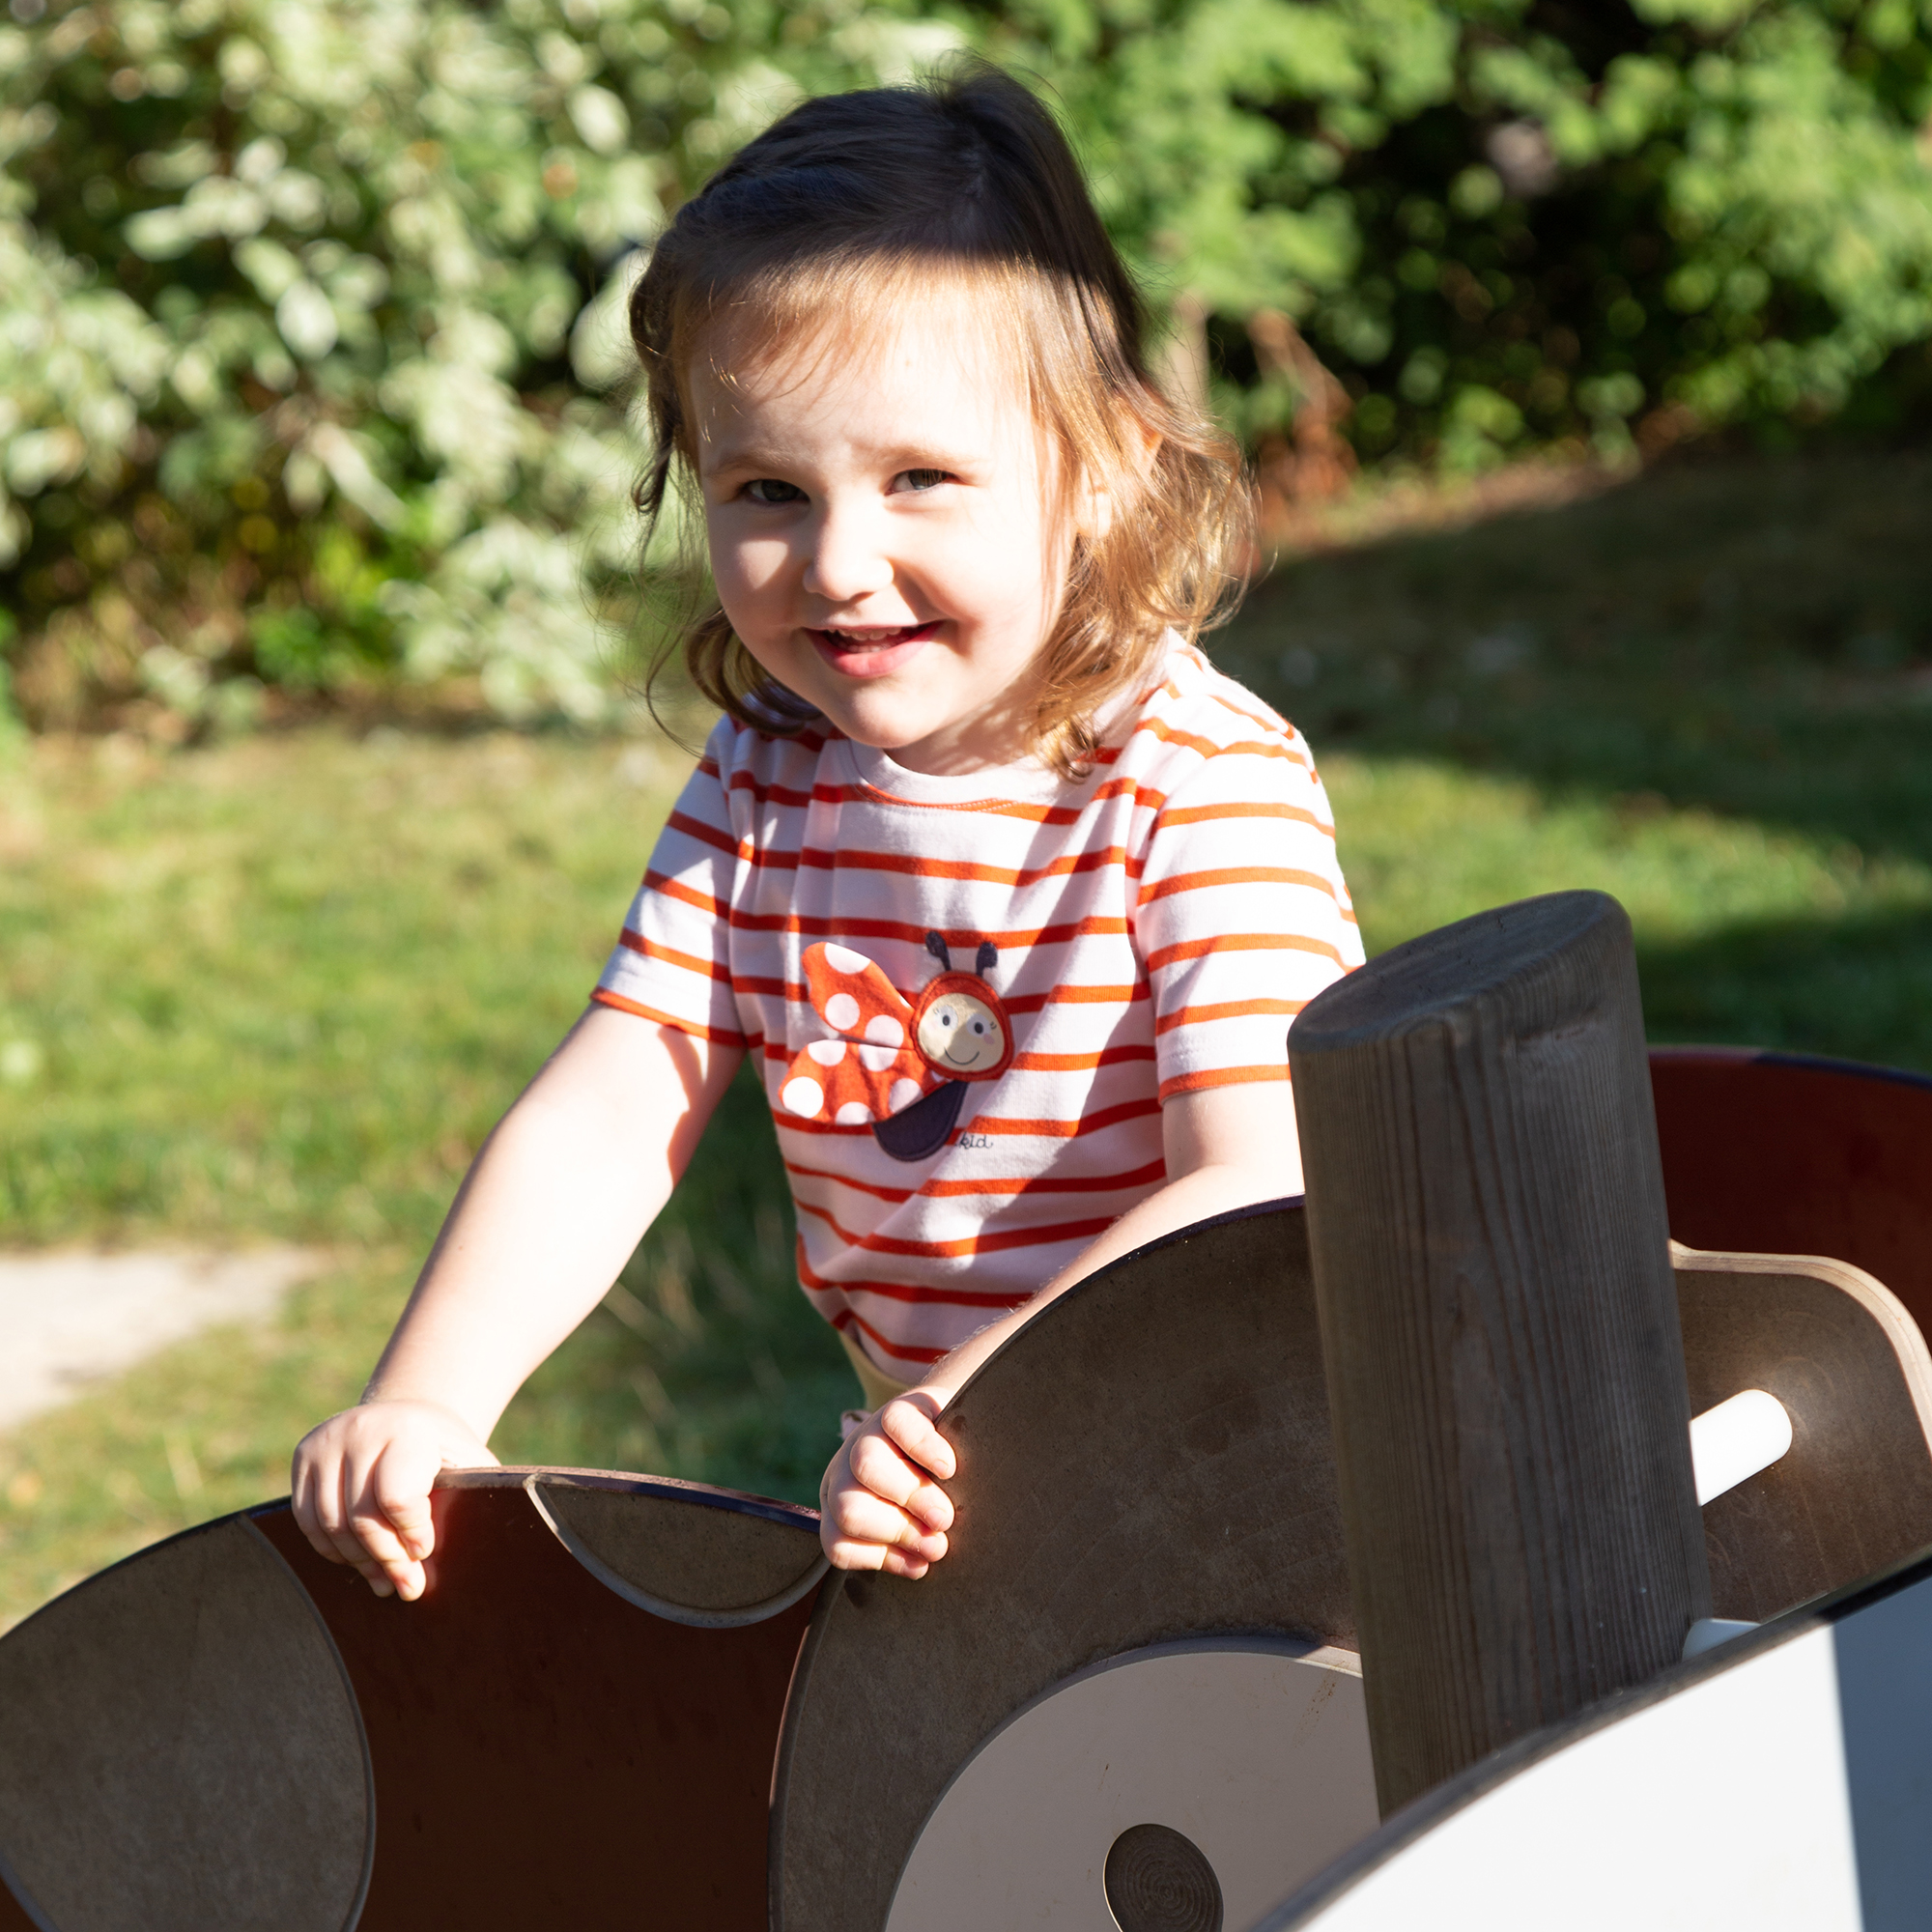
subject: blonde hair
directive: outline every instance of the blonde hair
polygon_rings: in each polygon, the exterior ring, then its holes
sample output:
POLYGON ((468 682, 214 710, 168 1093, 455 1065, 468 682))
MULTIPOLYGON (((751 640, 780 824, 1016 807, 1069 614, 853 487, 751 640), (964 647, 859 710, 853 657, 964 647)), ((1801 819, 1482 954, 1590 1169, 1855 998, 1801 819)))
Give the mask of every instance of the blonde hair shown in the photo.
MULTIPOLYGON (((1092 761, 1096 715, 1150 677, 1167 629, 1192 639, 1233 601, 1250 537, 1252 502, 1237 449, 1216 426, 1164 395, 1146 367, 1144 305, 1092 205, 1075 158, 1051 116, 1013 79, 977 63, 924 86, 863 91, 805 102, 749 145, 680 210, 632 297, 631 330, 645 372, 654 451, 638 501, 654 532, 670 491, 696 476, 685 376, 704 331, 726 315, 736 343, 767 344, 866 324, 911 283, 955 282, 998 301, 1036 422, 1058 452, 1063 512, 1075 526, 1058 617, 1036 661, 1037 698, 1031 732, 1034 752, 1070 779, 1092 761), (1069 507, 1080 498, 1105 505, 1084 531, 1069 507)), ((652 678, 679 646, 696 688, 736 720, 768 731, 797 731, 818 714, 755 663, 714 600, 668 641, 652 678)))

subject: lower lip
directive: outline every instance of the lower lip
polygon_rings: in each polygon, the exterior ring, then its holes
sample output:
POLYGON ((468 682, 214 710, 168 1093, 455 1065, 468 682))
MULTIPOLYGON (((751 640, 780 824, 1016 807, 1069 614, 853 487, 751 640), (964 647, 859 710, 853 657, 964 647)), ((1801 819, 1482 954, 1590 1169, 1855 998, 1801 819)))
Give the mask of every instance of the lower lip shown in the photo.
POLYGON ((844 675, 858 679, 883 677, 904 667, 936 636, 939 626, 937 620, 906 632, 898 640, 888 645, 846 645, 823 630, 807 631, 823 660, 844 675))

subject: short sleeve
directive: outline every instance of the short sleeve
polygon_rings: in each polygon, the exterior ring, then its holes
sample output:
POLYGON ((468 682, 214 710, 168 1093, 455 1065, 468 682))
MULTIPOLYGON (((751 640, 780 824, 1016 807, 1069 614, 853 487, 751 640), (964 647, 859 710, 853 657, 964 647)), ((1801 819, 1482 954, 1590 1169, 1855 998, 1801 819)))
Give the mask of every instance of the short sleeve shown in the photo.
POLYGON ((722 721, 663 829, 620 935, 592 996, 594 1001, 723 1043, 743 1045, 744 1036, 733 996, 728 949, 730 898, 739 858, 739 841, 732 823, 725 774, 732 766, 732 726, 722 721))
POLYGON ((1359 933, 1336 854, 1333 817, 1307 748, 1297 733, 1284 728, 1220 748, 1168 797, 1150 835, 1135 914, 1137 939, 1152 993, 1159 1098, 1213 1086, 1288 1078, 1286 1037, 1293 1017, 1325 987, 1363 961, 1359 933))

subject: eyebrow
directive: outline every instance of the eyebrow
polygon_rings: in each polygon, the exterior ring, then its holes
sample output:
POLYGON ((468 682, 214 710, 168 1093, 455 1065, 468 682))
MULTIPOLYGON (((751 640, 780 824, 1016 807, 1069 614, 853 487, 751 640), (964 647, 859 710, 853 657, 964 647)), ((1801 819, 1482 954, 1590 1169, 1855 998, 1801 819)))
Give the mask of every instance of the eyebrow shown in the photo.
MULTIPOLYGON (((895 474, 910 469, 968 470, 982 466, 988 459, 984 452, 944 451, 929 445, 904 444, 863 452, 882 466, 890 464, 895 474)), ((727 441, 718 445, 703 468, 712 472, 746 470, 781 477, 791 466, 783 453, 755 444, 735 445, 727 441)))

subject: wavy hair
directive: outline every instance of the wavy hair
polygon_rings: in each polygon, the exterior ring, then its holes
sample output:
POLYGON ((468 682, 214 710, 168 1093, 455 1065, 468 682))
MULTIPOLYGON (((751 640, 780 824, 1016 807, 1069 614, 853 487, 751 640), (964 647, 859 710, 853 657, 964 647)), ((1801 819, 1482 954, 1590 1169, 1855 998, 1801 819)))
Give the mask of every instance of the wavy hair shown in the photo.
MULTIPOLYGON (((1236 446, 1209 421, 1164 393, 1148 370, 1144 302, 1099 220, 1069 145, 1047 110, 1010 76, 978 62, 922 84, 836 95, 803 102, 748 145, 675 214, 631 297, 630 325, 644 375, 653 454, 637 500, 653 534, 672 491, 696 483, 696 450, 688 411, 687 373, 703 334, 727 312, 733 334, 766 344, 822 332, 828 315, 845 331, 882 315, 907 286, 952 281, 985 298, 1000 320, 1037 423, 1057 452, 1063 513, 1076 497, 1105 501, 1106 517, 1069 542, 1058 617, 1040 652, 1031 748, 1066 778, 1086 768, 1096 744, 1094 721, 1113 699, 1149 677, 1168 628, 1192 639, 1233 601, 1251 530, 1252 499, 1236 446)), ((651 678, 679 651, 696 688, 739 722, 782 734, 813 721, 816 711, 762 670, 714 600, 666 641, 651 678)))

